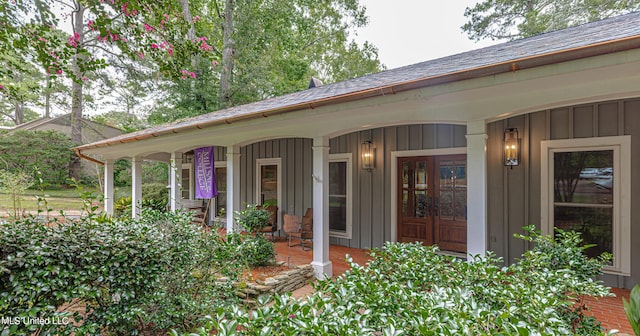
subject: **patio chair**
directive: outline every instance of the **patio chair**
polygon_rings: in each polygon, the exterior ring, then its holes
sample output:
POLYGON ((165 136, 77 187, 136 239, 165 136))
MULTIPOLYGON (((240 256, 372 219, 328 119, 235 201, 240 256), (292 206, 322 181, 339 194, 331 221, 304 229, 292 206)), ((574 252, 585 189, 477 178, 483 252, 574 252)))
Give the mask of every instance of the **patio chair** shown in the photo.
POLYGON ((190 211, 194 211, 193 216, 192 223, 205 227, 207 223, 208 213, 209 208, 211 200, 205 203, 205 201, 201 199, 192 200, 186 199, 181 199, 181 206, 182 208, 190 211))
MULTIPOLYGON (((272 239, 270 240, 274 241, 275 239, 275 234, 278 230, 277 215, 278 211, 278 207, 273 205, 271 206, 267 206, 265 210, 267 210, 270 214, 269 220, 269 224, 259 231, 259 233, 264 234, 271 234, 272 239)), ((257 206, 258 209, 262 208, 261 206, 257 206)))
POLYGON ((312 220, 309 218, 303 218, 303 224, 300 223, 297 216, 289 214, 284 214, 284 224, 283 229, 288 240, 288 247, 296 246, 300 245, 303 250, 311 250, 312 247, 308 245, 305 247, 305 240, 307 243, 313 240, 313 229, 312 220), (291 243, 292 239, 299 239, 301 243, 292 245, 291 243))

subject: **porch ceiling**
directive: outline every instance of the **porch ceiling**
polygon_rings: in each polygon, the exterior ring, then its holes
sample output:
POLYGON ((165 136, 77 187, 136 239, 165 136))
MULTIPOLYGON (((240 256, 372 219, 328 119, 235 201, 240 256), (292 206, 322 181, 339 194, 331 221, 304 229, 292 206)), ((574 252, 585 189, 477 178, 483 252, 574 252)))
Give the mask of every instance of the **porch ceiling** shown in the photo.
POLYGON ((490 121, 514 115, 578 103, 640 96, 640 50, 635 49, 621 52, 500 74, 431 86, 402 92, 280 114, 217 125, 133 141, 92 148, 81 148, 83 155, 99 155, 110 159, 139 156, 162 160, 167 155, 156 154, 185 150, 207 145, 223 146, 242 145, 272 138, 300 137, 309 138, 327 136, 331 137, 359 130, 389 125, 428 123, 452 123, 461 124, 481 120, 490 121))

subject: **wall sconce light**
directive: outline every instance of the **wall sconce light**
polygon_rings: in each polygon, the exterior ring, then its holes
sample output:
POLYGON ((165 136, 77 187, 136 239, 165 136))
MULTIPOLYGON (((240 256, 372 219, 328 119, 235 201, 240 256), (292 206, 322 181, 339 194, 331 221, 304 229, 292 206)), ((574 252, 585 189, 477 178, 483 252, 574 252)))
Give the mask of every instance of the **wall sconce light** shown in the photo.
POLYGON ((519 147, 518 130, 515 128, 504 129, 504 165, 512 167, 519 165, 519 147))
POLYGON ((362 168, 370 172, 374 169, 375 165, 375 149, 373 146, 371 141, 364 141, 361 146, 362 164, 362 168))

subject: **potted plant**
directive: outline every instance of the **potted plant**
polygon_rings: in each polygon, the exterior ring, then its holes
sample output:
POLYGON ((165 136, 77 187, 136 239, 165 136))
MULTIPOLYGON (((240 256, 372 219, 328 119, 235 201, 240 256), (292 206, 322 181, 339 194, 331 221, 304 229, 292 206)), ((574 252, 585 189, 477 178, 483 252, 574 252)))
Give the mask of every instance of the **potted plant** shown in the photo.
POLYGON ((256 204, 248 204, 245 209, 234 212, 234 219, 243 229, 252 234, 255 234, 261 230, 269 224, 270 213, 264 209, 258 209, 256 204))

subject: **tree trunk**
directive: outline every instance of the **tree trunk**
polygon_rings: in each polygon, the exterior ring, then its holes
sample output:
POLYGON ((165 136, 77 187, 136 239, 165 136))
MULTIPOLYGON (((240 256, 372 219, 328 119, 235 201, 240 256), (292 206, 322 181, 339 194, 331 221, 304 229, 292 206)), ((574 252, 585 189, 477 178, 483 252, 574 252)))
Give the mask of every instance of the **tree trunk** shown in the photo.
POLYGON ((44 116, 45 118, 49 118, 50 117, 51 103, 50 104, 51 96, 51 87, 50 89, 51 83, 51 76, 47 72, 46 76, 46 80, 45 101, 45 112, 44 116))
POLYGON ((225 0, 223 27, 223 41, 222 64, 222 68, 220 80, 219 102, 222 108, 230 107, 231 89, 231 79, 233 70, 235 42, 233 39, 234 21, 233 15, 234 15, 235 0, 225 0))
POLYGON ((19 125, 24 123, 24 106, 23 104, 19 102, 15 102, 14 105, 14 119, 15 125, 19 125))
POLYGON ((189 2, 189 0, 180 0, 180 4, 183 12, 184 19, 188 22, 189 22, 190 27, 188 32, 187 35, 188 38, 193 41, 196 37, 195 31, 195 27, 190 9, 189 2))
MULTIPOLYGON (((78 145, 82 143, 82 123, 83 101, 83 83, 81 79, 83 76, 79 64, 80 59, 82 56, 76 53, 72 59, 72 69, 75 79, 72 83, 72 95, 71 118, 71 140, 74 144, 78 145)), ((76 2, 76 9, 73 14, 73 26, 74 34, 79 34, 78 46, 80 47, 83 42, 83 17, 85 8, 78 2, 76 2)), ((70 178, 80 179, 81 166, 80 161, 77 159, 71 162, 69 169, 70 178)))

